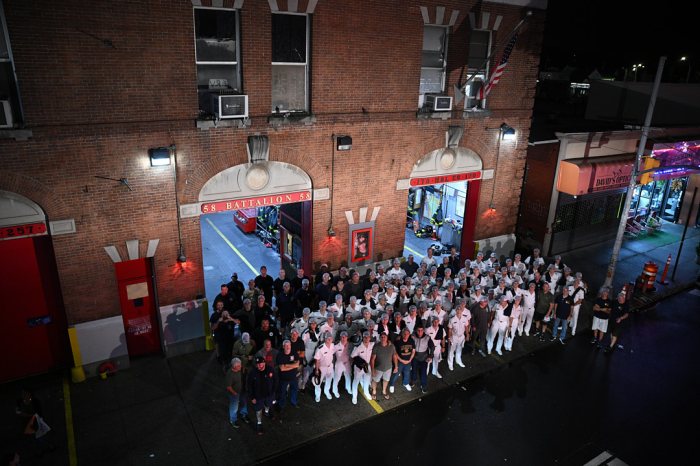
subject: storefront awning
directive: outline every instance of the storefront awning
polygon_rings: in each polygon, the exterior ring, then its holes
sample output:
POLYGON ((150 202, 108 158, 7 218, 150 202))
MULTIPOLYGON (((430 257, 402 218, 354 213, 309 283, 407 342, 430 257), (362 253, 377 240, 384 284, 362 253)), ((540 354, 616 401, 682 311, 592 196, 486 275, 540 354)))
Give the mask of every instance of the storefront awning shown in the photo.
POLYGON ((604 191, 626 188, 629 184, 635 158, 635 154, 623 154, 625 155, 579 159, 564 160, 560 162, 559 173, 557 181, 557 190, 575 196, 604 191))

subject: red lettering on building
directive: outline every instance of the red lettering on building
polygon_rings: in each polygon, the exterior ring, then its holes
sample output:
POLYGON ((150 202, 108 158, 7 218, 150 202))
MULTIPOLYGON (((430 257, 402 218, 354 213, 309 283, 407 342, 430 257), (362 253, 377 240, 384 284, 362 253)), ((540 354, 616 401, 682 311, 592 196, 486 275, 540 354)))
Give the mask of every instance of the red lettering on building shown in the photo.
POLYGON ((278 195, 272 195, 241 199, 216 202, 205 203, 201 205, 201 213, 208 213, 231 210, 238 210, 246 208, 286 204, 311 200, 311 191, 300 191, 278 195))
POLYGON ((410 185, 412 187, 426 186, 462 181, 468 181, 480 179, 482 175, 480 171, 476 172, 470 172, 455 174, 443 175, 419 178, 410 178, 410 185))

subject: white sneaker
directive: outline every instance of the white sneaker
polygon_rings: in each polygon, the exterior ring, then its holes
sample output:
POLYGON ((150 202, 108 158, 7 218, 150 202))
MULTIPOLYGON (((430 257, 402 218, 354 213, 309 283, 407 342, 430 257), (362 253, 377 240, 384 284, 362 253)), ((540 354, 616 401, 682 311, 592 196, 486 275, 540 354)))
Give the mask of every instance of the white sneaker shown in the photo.
POLYGON ((498 350, 496 351, 499 356, 502 356, 502 351, 500 350, 498 350))
POLYGON ((338 391, 334 391, 333 394, 336 398, 340 398, 340 395, 338 391))
POLYGON ((412 388, 409 384, 405 384, 404 387, 407 391, 411 391, 412 389, 412 388))
POLYGON ((370 393, 368 392, 364 392, 363 390, 363 394, 364 396, 368 401, 372 399, 370 393))
POLYGON ((330 393, 329 392, 325 392, 325 395, 328 400, 332 400, 332 397, 330 393))
POLYGON ((452 365, 448 365, 448 367, 450 371, 454 371, 454 369, 452 365))
POLYGON ((442 378, 442 376, 439 372, 435 372, 434 375, 435 376, 440 379, 442 378))
POLYGON ((394 391, 394 386, 390 386, 389 389, 390 393, 392 393, 393 395, 394 391))
POLYGON ((352 402, 355 406, 357 403, 357 398, 353 397, 352 402))
POLYGON ((457 363, 460 367, 464 368, 465 366, 461 361, 457 361, 457 363))
POLYGON ((315 400, 318 404, 320 401, 320 396, 316 396, 315 399, 315 400))

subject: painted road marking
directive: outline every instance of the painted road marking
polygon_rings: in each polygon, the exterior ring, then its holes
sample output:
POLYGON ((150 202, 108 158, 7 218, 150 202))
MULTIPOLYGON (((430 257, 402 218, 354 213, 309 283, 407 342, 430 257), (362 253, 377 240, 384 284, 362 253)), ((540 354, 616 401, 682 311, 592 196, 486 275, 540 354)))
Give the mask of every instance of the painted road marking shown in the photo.
MULTIPOLYGON (((368 394, 370 398, 369 399, 363 396, 363 397, 378 414, 380 414, 384 412, 383 408, 374 400, 371 399, 371 393, 368 393, 368 394)), ((358 390, 362 390, 364 394, 364 390, 360 387, 358 387, 358 390)))
POLYGON ((238 256, 249 268, 253 273, 257 276, 258 272, 242 254, 238 250, 226 237, 211 221, 209 218, 205 218, 205 219, 215 231, 238 256))
POLYGON ((64 406, 66 429, 67 446, 69 457, 69 466, 77 466, 77 458, 75 440, 71 403, 70 392, 70 386, 67 377, 63 377, 63 388, 64 406))
POLYGON ((405 245, 404 248, 405 249, 412 253, 415 256, 420 256, 421 260, 425 255, 422 254, 417 252, 411 248, 405 245))

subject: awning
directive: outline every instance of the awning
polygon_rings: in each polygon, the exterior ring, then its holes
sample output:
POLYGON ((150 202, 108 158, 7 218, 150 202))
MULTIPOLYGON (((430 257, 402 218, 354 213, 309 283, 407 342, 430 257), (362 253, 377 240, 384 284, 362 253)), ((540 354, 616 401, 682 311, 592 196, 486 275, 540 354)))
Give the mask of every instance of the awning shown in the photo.
POLYGON ((635 158, 635 154, 624 154, 617 156, 612 156, 565 160, 560 162, 559 173, 557 181, 557 190, 575 196, 604 191, 626 188, 629 184, 635 158))

